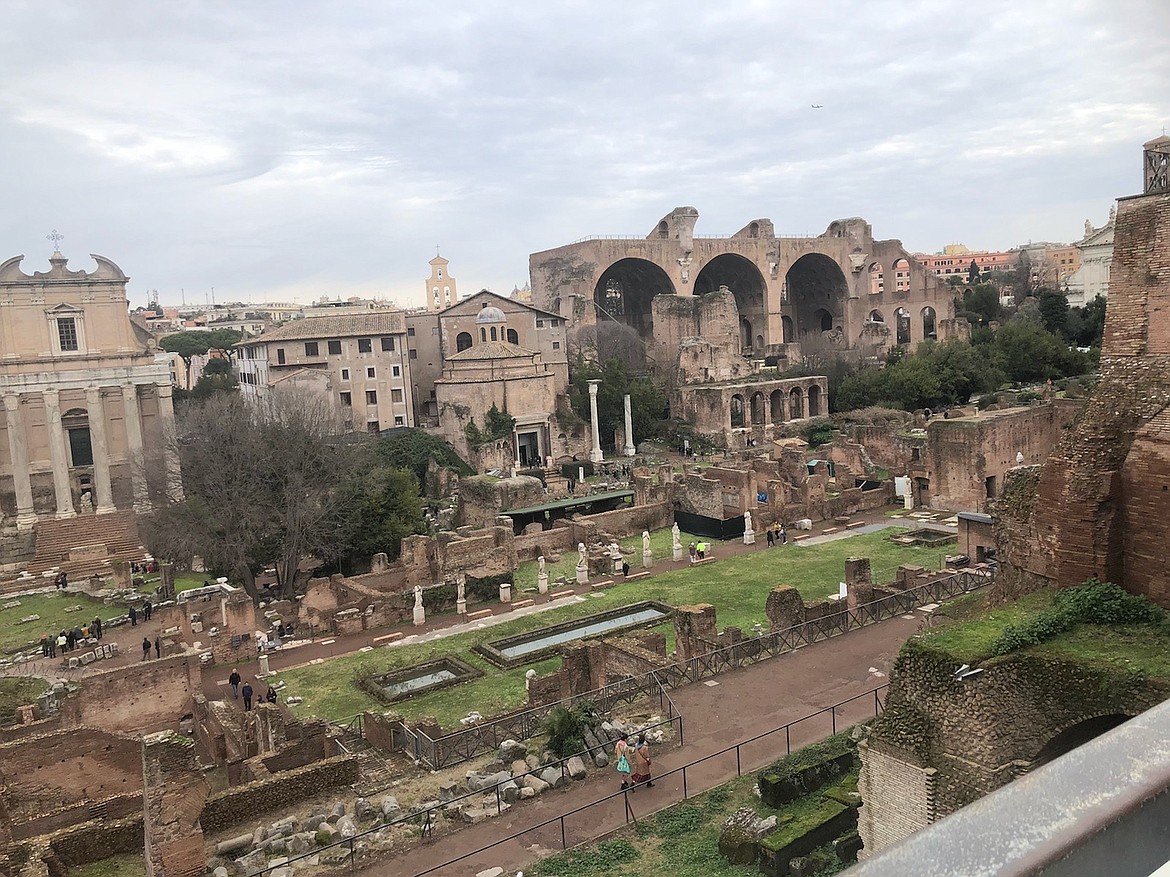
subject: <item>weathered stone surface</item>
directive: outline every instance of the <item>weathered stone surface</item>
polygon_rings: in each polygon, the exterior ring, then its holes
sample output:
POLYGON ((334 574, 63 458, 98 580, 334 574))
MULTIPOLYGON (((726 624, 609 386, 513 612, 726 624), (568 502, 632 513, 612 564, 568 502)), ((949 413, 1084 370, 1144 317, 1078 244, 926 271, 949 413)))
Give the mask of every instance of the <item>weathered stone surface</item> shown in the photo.
POLYGON ((499 760, 505 763, 524 758, 527 754, 527 747, 522 743, 513 739, 509 739, 502 742, 498 750, 498 756, 499 760))
POLYGON ((349 838, 357 835, 357 828, 352 817, 346 816, 342 816, 336 824, 339 836, 343 838, 349 838))
POLYGON ((287 840, 287 850, 290 855, 296 856, 305 854, 312 850, 315 845, 315 840, 314 833, 310 832, 303 832, 294 835, 287 840))
POLYGON ((212 872, 212 877, 230 877, 229 871, 226 867, 222 866, 217 866, 212 872))
POLYGON ((757 855, 757 839, 756 826, 760 819, 754 810, 746 807, 739 809, 728 818, 720 832, 718 846, 721 855, 733 864, 750 865, 755 863, 757 855))
POLYGON ((237 864, 242 868, 244 873, 247 877, 251 877, 258 874, 268 866, 267 857, 264 852, 260 850, 256 850, 237 860, 237 864))
POLYGON ((567 760, 565 767, 568 774, 571 778, 579 780, 585 778, 587 772, 584 763, 580 757, 574 756, 567 760))
POLYGON ((505 803, 511 804, 516 802, 520 795, 519 788, 516 782, 511 781, 500 785, 500 792, 502 799, 505 803))
POLYGON ((326 822, 326 815, 321 813, 317 813, 306 818, 303 828, 308 832, 315 832, 322 824, 326 822))
POLYGON ((541 779, 548 785, 554 788, 560 788, 568 783, 568 777, 559 767, 547 767, 541 774, 541 779))
POLYGON ((327 821, 332 824, 336 824, 342 817, 346 815, 347 810, 345 804, 341 802, 336 802, 331 805, 329 816, 327 821))
POLYGON ((380 807, 384 821, 391 821, 396 818, 401 814, 401 808, 396 798, 392 795, 385 795, 380 802, 380 807))
POLYGON ((600 768, 604 768, 608 766, 609 762, 608 756, 603 752, 599 750, 593 754, 593 761, 596 767, 600 768))
POLYGON ((520 799, 525 800, 535 797, 537 793, 535 789, 525 786, 520 788, 520 799))
POLYGON ((375 811, 373 806, 365 797, 360 797, 355 801, 354 810, 354 814, 358 820, 363 822, 371 820, 375 815, 375 811))
POLYGON ((216 855, 225 856, 229 856, 250 848, 254 842, 254 834, 245 834, 219 842, 216 846, 216 855))
POLYGON ((527 775, 523 781, 523 786, 537 794, 541 794, 549 788, 549 784, 545 782, 542 778, 532 775, 527 775))
POLYGON ((525 755, 525 761, 529 770, 537 770, 540 766, 540 759, 534 754, 525 755))

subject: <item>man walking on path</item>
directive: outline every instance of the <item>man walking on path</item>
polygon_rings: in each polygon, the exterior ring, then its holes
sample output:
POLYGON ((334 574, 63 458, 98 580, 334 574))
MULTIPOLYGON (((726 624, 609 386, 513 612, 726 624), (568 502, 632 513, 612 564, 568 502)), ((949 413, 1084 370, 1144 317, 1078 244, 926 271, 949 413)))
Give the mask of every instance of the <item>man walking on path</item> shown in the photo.
POLYGON ((245 712, 251 711, 252 705, 252 700, 254 692, 250 682, 244 682, 241 690, 241 694, 243 698, 245 712))
POLYGON ((145 661, 150 658, 151 644, 149 638, 144 637, 142 644, 143 655, 142 660, 145 661))
POLYGON ((102 638, 102 627, 100 618, 96 616, 91 624, 91 631, 93 631, 95 637, 100 641, 102 638))
POLYGON ((136 609, 134 606, 130 606, 128 613, 128 616, 132 626, 136 626, 138 614, 136 609))
POLYGON ((787 540, 786 529, 782 523, 779 527, 779 536, 781 544, 786 544, 787 540))
POLYGON ((155 654, 156 658, 161 658, 161 640, 160 636, 156 635, 154 643, 155 654))
POLYGON ((149 600, 147 600, 144 605, 143 610, 143 615, 144 621, 150 621, 152 614, 152 606, 149 600))
POLYGON ((237 699, 239 695, 239 689, 241 681, 241 677, 237 669, 233 669, 230 675, 229 674, 228 682, 233 694, 233 699, 237 699))
POLYGON ((767 543, 768 547, 774 547, 775 543, 775 535, 773 527, 768 527, 766 530, 766 535, 767 543))

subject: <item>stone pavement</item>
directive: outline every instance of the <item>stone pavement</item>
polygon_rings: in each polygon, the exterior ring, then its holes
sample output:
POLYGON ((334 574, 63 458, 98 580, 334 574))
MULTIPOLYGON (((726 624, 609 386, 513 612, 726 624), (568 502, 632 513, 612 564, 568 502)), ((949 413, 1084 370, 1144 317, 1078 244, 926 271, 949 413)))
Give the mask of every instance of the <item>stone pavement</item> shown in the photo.
MULTIPOLYGON (((922 614, 914 613, 858 630, 749 667, 671 691, 671 697, 684 716, 684 746, 655 755, 655 771, 658 775, 882 685, 904 640, 918 630, 922 614)), ((587 780, 561 791, 549 791, 501 816, 422 844, 404 855, 361 870, 372 877, 408 877, 578 808, 588 808, 565 819, 565 839, 570 847, 605 835, 625 825, 625 810, 621 796, 595 803, 618 790, 616 774, 596 772, 587 780)), ((526 866, 539 857, 561 849, 561 827, 559 821, 432 873, 440 877, 469 877, 497 865, 513 871, 526 866)), ((656 781, 654 789, 641 789, 628 797, 634 815, 639 819, 683 799, 682 775, 678 774, 656 781)), ((736 756, 733 751, 686 770, 687 792, 692 795, 736 776, 736 756)), ((785 755, 786 735, 782 732, 742 747, 739 764, 746 773, 785 755)), ((790 739, 793 750, 831 734, 833 720, 828 713, 791 729, 790 739)), ((865 695, 837 712, 837 729, 874 715, 873 697, 865 695)))

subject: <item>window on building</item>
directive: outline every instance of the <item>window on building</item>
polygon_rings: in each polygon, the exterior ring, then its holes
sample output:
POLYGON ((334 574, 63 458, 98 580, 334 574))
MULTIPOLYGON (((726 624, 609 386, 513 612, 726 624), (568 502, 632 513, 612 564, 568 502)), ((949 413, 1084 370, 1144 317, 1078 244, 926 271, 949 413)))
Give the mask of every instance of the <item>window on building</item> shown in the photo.
POLYGON ((415 335, 415 331, 414 327, 408 327, 407 332, 408 337, 414 337, 415 335))
POLYGON ((494 326, 490 328, 491 340, 495 341, 498 340, 497 328, 494 326))
POLYGON ((346 368, 341 368, 341 381, 350 381, 350 369, 346 368))
POLYGON ((380 425, 379 421, 369 421, 367 424, 367 428, 368 432, 376 434, 380 432, 380 425))
POLYGON ((486 342, 487 340, 487 331, 486 327, 481 327, 480 330, 481 337, 481 341, 486 342))
POLYGON ((537 319, 535 324, 537 329, 541 328, 544 328, 545 323, 543 319, 537 319))
POLYGON ((400 389, 392 389, 391 391, 393 403, 402 403, 404 400, 403 395, 403 391, 400 389))
POLYGON ((394 340, 392 336, 384 336, 380 339, 381 349, 384 352, 393 352, 395 348, 394 340))
POLYGON ((417 357, 417 350, 411 349, 409 352, 409 358, 412 359, 416 359, 417 357))
POLYGON ((328 354, 333 355, 339 355, 342 353, 341 340, 329 340, 327 343, 328 354))
POLYGON ((367 390, 365 394, 367 404, 373 405, 377 404, 377 392, 374 390, 367 390))
POLYGON ((442 269, 440 268, 438 269, 437 270, 437 279, 441 280, 443 275, 442 269))
POLYGON ((395 426, 401 426, 405 425, 405 421, 403 416, 397 415, 394 419, 395 426))
POLYGON ((555 341, 553 342, 552 343, 552 349, 555 350, 559 350, 561 345, 559 341, 555 341))
POLYGON ((352 397, 351 392, 344 391, 339 394, 341 404, 344 406, 352 406, 352 397))
POLYGON ((510 343, 518 345, 519 341, 518 332, 514 329, 508 328, 506 331, 506 340, 510 343))
POLYGON ((90 431, 88 426, 67 429, 69 444, 71 464, 73 467, 88 466, 93 466, 93 455, 90 431))
POLYGON ((376 370, 375 367, 367 367, 366 374, 367 378, 375 378, 376 374, 376 370))
POLYGON ((433 336, 437 336, 440 334, 440 330, 438 326, 434 326, 436 327, 432 327, 432 334, 433 336))
POLYGON ((306 357, 317 357, 319 354, 319 347, 318 342, 315 341, 311 342, 305 342, 304 348, 306 357))
POLYGON ((430 391, 429 395, 431 400, 436 399, 436 391, 434 390, 430 390, 430 391))
POLYGON ((460 332, 456 338, 456 344, 457 352, 461 352, 471 347, 473 343, 471 334, 467 332, 460 332))
POLYGON ((276 350, 277 360, 277 364, 285 364, 286 361, 284 348, 279 348, 276 350))
POLYGON ((401 367, 395 364, 392 368, 392 377, 401 377, 401 367))
POLYGON ((61 317, 57 319, 57 325, 59 345, 60 350, 64 352, 69 351, 79 351, 79 342, 76 319, 72 317, 61 317))
POLYGON ((358 338, 358 349, 359 353, 368 353, 372 352, 372 343, 370 338, 358 338))

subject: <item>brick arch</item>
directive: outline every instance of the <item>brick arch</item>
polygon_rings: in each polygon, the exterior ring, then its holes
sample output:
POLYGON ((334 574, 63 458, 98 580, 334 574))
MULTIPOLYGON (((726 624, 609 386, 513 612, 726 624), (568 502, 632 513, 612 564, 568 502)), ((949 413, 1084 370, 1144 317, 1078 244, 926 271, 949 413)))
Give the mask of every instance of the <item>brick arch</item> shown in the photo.
POLYGON ((1136 714, 1112 710, 1105 710, 1094 715, 1083 717, 1076 721, 1067 722, 1063 727, 1054 728, 1052 734, 1044 745, 1039 748, 1029 761, 1028 770, 1033 769, 1047 763, 1132 718, 1136 714))

